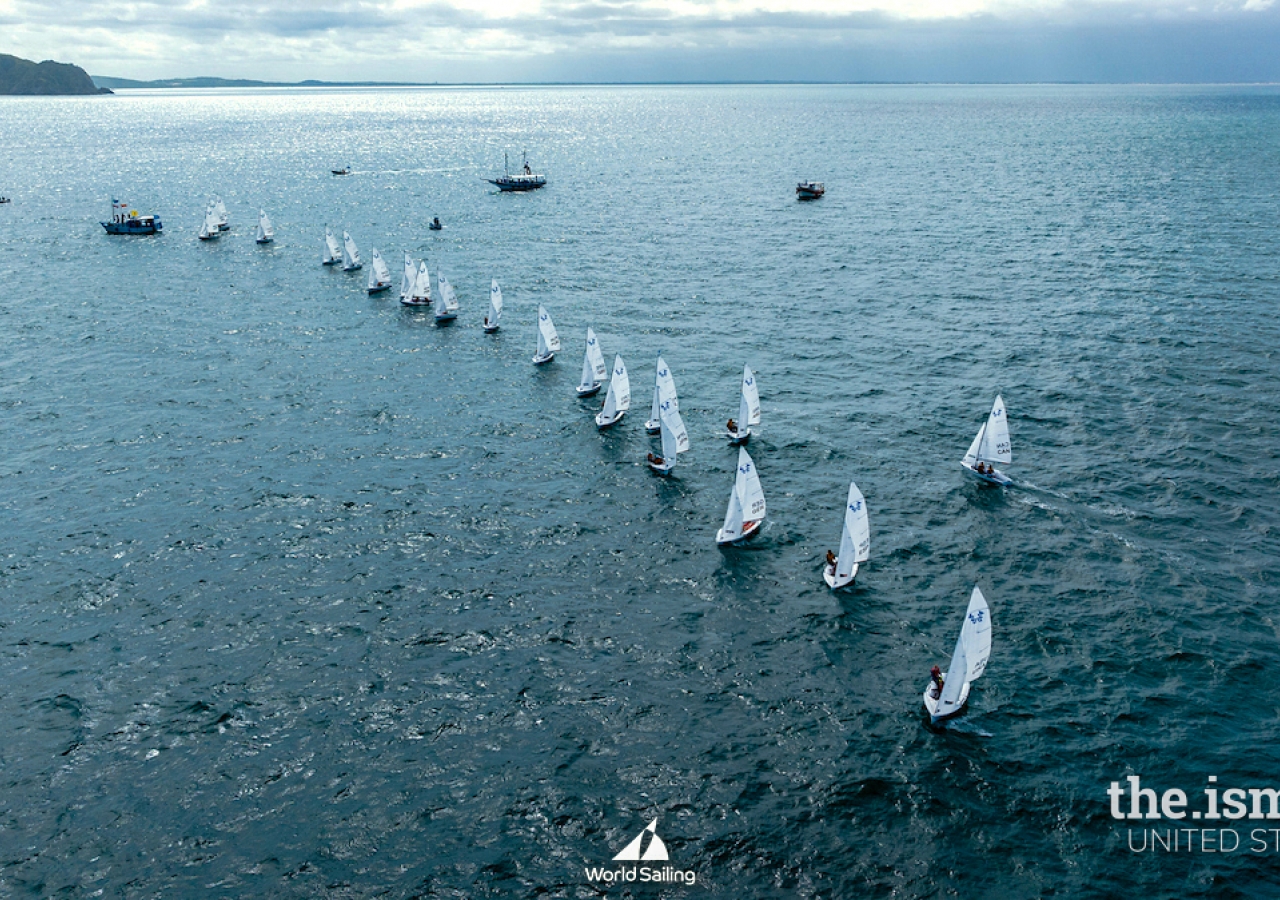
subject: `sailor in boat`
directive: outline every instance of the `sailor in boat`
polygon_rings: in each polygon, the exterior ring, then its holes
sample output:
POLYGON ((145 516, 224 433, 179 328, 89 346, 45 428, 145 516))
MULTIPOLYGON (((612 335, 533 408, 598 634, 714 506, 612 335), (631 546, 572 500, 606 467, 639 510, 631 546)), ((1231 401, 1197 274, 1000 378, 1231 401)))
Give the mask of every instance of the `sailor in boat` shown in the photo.
POLYGON ((931 670, 930 676, 931 682, 930 692, 932 697, 936 699, 940 698, 944 681, 939 665, 934 665, 931 670))
POLYGON ((734 419, 730 418, 727 423, 727 427, 728 431, 732 434, 736 434, 738 431, 737 425, 734 419))
POLYGON ((443 227, 438 216, 433 218, 433 219, 429 226, 431 230, 442 230, 443 227))
POLYGON ((526 159, 523 166, 524 174, 529 175, 533 175, 531 168, 526 159))
POLYGON ((832 551, 828 550, 826 553, 826 562, 829 572, 833 575, 835 574, 838 558, 832 551))
POLYGON ((656 455, 650 451, 647 455, 648 462, 653 465, 657 466, 661 466, 665 464, 665 458, 656 455))

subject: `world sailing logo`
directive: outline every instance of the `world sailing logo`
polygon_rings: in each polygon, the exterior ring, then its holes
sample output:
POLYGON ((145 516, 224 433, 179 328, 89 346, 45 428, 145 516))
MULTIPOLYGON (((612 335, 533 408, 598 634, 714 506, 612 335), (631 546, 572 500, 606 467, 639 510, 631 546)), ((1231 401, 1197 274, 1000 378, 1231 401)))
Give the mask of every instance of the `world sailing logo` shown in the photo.
POLYGON ((613 857, 613 861, 624 864, 614 869, 587 866, 585 873, 588 881, 612 884, 641 882, 646 883, 681 884, 692 886, 696 884, 696 873, 692 870, 682 870, 669 865, 660 868, 644 865, 625 865, 630 863, 667 862, 669 858, 667 847, 656 832, 657 822, 656 817, 641 832, 613 857))

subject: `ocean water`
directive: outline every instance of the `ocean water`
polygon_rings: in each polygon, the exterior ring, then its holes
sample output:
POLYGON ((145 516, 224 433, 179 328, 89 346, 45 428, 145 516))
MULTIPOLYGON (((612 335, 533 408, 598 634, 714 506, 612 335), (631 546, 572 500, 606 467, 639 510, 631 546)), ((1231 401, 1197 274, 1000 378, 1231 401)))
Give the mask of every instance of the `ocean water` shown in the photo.
POLYGON ((5 451, 0 469, 0 897, 1273 897, 1280 891, 1276 852, 1135 852, 1108 808, 1107 786, 1132 774, 1155 788, 1280 787, 1278 537, 1280 525, 1280 88, 735 86, 160 92, 0 101, 0 244, 0 393, 5 451), (326 223, 397 264, 407 250, 456 284, 463 309, 449 328, 319 261, 326 223), (758 372, 764 419, 750 445, 770 507, 764 532, 741 549, 716 548, 737 456, 719 433, 736 408, 742 365, 758 372), (931 664, 946 666, 973 585, 991 604, 994 652, 961 717, 933 728, 919 700, 931 664), (643 427, 658 351, 672 367, 693 446, 670 481, 646 470, 643 427), (635 404, 618 428, 599 434, 591 420, 603 399, 575 399, 586 326, 629 366, 635 404), (832 594, 820 579, 851 478, 868 499, 873 550, 853 589, 832 594), (696 884, 607 885, 587 879, 655 818, 673 868, 696 872, 696 884), (1015 485, 1000 491, 964 478, 958 462, 999 392, 1009 408, 1015 485), (101 228, 114 195, 165 220, 157 238, 108 237, 101 228), (525 151, 550 185, 529 195, 500 195, 482 180, 525 151), (537 305, 551 311, 565 347, 551 366, 532 366, 537 305), (194 238, 207 200, 224 198, 234 229, 213 245, 194 238), (507 300, 501 332, 480 330, 492 277, 507 300), (276 222, 274 246, 251 240, 259 206, 276 222), (795 182, 825 180, 823 200, 797 204, 795 182))

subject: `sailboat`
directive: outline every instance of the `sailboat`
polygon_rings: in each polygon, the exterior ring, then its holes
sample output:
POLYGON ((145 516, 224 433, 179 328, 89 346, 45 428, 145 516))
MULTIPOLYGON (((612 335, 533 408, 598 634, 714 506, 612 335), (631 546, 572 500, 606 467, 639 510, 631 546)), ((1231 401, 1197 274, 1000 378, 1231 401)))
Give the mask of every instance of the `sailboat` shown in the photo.
POLYGON ((215 240, 219 238, 221 233, 217 224, 216 211, 211 204, 206 210, 205 216, 198 234, 198 238, 203 241, 215 240))
POLYGON ((273 224, 264 210, 260 208, 257 234, 255 243, 262 244, 272 243, 274 239, 274 231, 273 224))
POLYGON ((321 263, 326 266, 331 266, 336 264, 342 260, 342 248, 330 229, 326 225, 326 231, 324 240, 325 244, 325 248, 321 263))
POLYGON ((828 586, 834 590, 852 584, 857 574, 859 563, 864 562, 869 558, 869 523, 865 500, 855 482, 851 481, 845 507, 843 528, 838 556, 834 565, 824 564, 823 576, 828 586))
POLYGON ((500 326, 500 321, 503 305, 502 293, 496 278, 491 281, 490 306, 484 321, 484 330, 487 334, 496 332, 500 326))
POLYGON ((660 431, 662 444, 662 457, 655 457, 651 452, 647 458, 650 469, 661 475, 669 475, 677 462, 679 453, 687 452, 690 446, 688 434, 673 398, 666 398, 659 410, 660 431))
POLYGON ((761 483, 753 461, 744 447, 740 447, 734 488, 730 498, 722 528, 717 532, 716 539, 718 545, 733 544, 745 540, 759 531, 767 511, 761 483))
POLYGON ((1012 480, 991 464, 997 462, 1005 464, 1011 463, 1011 446, 1006 413, 1002 397, 997 395, 987 421, 982 426, 962 461, 961 465, 973 476, 989 483, 1000 485, 1010 484, 1012 480))
POLYGON ((941 691, 932 680, 922 696, 933 723, 957 713, 963 708, 969 695, 971 684, 984 673, 991 649, 991 624, 988 606, 979 588, 975 584, 948 672, 942 673, 941 691))
POLYGON ((739 412, 736 420, 730 420, 727 434, 731 444, 741 445, 747 442, 751 435, 750 427, 761 423, 761 413, 758 389, 755 377, 748 366, 744 366, 739 412))
POLYGON ((348 232, 344 231, 343 236, 342 263, 342 267, 344 271, 354 271, 363 267, 355 243, 348 232))
MULTIPOLYGON (((401 299, 402 304, 409 306, 422 306, 429 305, 432 301, 431 296, 429 272, 425 260, 419 262, 408 296, 401 299)), ((412 261, 406 256, 406 266, 411 265, 412 261)))
POLYGON ((669 399, 677 412, 678 402, 674 381, 669 368, 659 352, 657 362, 655 383, 649 419, 645 423, 645 429, 647 433, 652 434, 658 433, 660 429, 660 409, 663 401, 669 399))
POLYGON ((230 227, 227 209, 221 198, 215 198, 214 207, 216 225, 219 231, 229 230, 230 227))
POLYGON ((437 283, 440 302, 435 313, 435 323, 442 324, 455 320, 459 306, 455 290, 442 272, 437 271, 437 283))
POLYGON ((379 251, 375 248, 371 252, 371 267, 367 287, 367 293, 372 294, 384 292, 390 289, 392 282, 389 270, 379 251))
POLYGON ((598 393, 608 373, 597 338, 592 328, 588 327, 586 337, 586 346, 581 379, 581 383, 577 386, 576 390, 578 398, 585 398, 593 396, 598 393))
POLYGON ((411 297, 413 288, 416 283, 417 271, 416 265, 409 254, 405 252, 402 274, 402 281, 399 294, 401 302, 404 302, 411 297))
POLYGON ((549 362, 554 358, 554 353, 560 349, 560 341, 553 323, 545 307, 540 305, 538 316, 538 342, 536 354, 533 358, 533 364, 540 365, 549 362))
POLYGON ((616 355, 612 370, 610 383, 603 408, 595 418, 598 429, 607 428, 617 423, 629 408, 631 399, 628 373, 620 355, 616 355))

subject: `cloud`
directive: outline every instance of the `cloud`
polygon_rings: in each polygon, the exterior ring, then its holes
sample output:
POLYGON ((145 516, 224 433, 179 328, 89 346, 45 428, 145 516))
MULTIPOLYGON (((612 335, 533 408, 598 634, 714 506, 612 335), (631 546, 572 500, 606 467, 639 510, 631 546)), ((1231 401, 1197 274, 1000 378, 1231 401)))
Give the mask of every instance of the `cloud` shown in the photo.
POLYGON ((1268 64, 1256 45, 1280 34, 1274 0, 1089 0, 845 0, 423 0, 188 0, 174 4, 148 0, 0 0, 8 53, 76 62, 96 74, 146 78, 211 75, 272 79, 467 81, 562 80, 1162 80, 1217 78, 1280 80, 1280 61, 1268 64), (1159 54, 1176 50, 1179 70, 1159 54))

